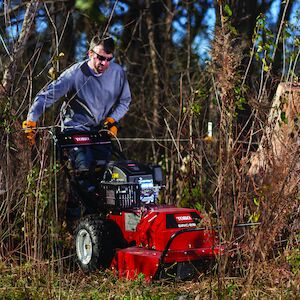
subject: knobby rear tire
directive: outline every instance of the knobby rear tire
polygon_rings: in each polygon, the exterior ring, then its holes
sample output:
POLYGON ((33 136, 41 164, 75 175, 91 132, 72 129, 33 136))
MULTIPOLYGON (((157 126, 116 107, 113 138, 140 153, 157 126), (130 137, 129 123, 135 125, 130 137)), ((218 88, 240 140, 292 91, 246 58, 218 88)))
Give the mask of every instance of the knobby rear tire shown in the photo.
POLYGON ((126 247, 126 243, 124 239, 121 231, 117 224, 110 220, 102 219, 96 216, 87 216, 80 221, 75 231, 75 244, 77 261, 81 269, 85 272, 90 272, 99 269, 109 267, 114 256, 116 248, 121 248, 126 247))

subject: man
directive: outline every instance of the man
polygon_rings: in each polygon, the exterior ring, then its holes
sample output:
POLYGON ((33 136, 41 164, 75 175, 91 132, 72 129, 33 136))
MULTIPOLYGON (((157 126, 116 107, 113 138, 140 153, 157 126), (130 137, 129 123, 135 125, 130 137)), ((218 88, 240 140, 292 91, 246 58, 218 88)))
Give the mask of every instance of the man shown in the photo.
MULTIPOLYGON (((50 106, 63 96, 67 95, 67 99, 62 108, 63 131, 92 131, 97 129, 100 124, 108 124, 111 135, 115 136, 117 133, 117 123, 125 114, 128 110, 131 100, 131 96, 128 82, 124 70, 117 64, 113 62, 115 45, 113 39, 108 36, 95 36, 91 41, 88 53, 89 59, 75 64, 61 74, 59 78, 51 83, 46 89, 38 93, 28 113, 27 121, 23 121, 23 127, 28 138, 31 144, 34 144, 35 134, 35 128, 39 118, 46 108, 50 106)), ((81 147, 80 149, 74 148, 70 153, 71 158, 75 164, 75 168, 79 170, 88 170, 94 159, 110 159, 111 151, 109 148, 101 147, 81 147)))
MULTIPOLYGON (((39 118, 48 106, 49 107, 62 97, 67 96, 61 110, 62 120, 62 131, 66 132, 79 131, 98 131, 100 126, 104 124, 108 126, 111 136, 117 136, 117 122, 127 113, 131 100, 131 95, 128 82, 124 71, 121 66, 112 61, 114 57, 114 50, 115 46, 112 38, 108 36, 95 36, 90 43, 87 60, 75 64, 63 72, 58 79, 49 84, 47 88, 38 93, 29 111, 27 120, 23 122, 23 127, 30 143, 33 145, 35 141, 35 129, 39 118)), ((111 152, 111 144, 105 145, 99 145, 76 147, 69 150, 69 156, 75 169, 81 174, 89 170, 95 160, 110 160, 111 152)), ((80 175, 74 182, 75 189, 78 182, 83 201, 86 201, 85 205, 88 209, 96 194, 96 185, 93 181, 93 176, 80 175)), ((69 209, 76 208, 77 204, 71 202, 75 200, 70 199, 68 203, 67 215, 69 209)))

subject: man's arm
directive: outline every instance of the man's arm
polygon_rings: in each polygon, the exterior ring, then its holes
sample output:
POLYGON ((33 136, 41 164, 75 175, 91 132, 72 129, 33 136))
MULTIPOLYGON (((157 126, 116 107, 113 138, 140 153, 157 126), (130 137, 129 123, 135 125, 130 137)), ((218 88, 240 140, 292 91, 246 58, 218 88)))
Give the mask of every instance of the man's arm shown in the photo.
POLYGON ((74 75, 74 71, 75 73, 73 66, 62 73, 58 79, 50 83, 46 89, 39 92, 36 97, 30 109, 29 110, 27 120, 36 122, 45 110, 45 109, 49 107, 53 104, 59 99, 70 91, 73 85, 74 75))
POLYGON ((119 99, 115 108, 111 114, 108 116, 112 118, 117 122, 119 122, 119 121, 126 113, 128 111, 131 100, 131 94, 128 81, 127 80, 125 73, 124 74, 124 81, 122 90, 120 94, 119 99))

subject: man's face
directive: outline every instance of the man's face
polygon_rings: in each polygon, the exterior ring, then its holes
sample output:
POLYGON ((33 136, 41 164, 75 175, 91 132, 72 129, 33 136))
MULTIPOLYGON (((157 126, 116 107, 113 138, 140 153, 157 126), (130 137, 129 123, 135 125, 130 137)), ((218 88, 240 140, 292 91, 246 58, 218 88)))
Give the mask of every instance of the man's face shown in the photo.
POLYGON ((102 45, 97 45, 99 46, 95 46, 92 50, 89 50, 89 55, 90 59, 89 66, 93 69, 95 73, 102 73, 109 67, 110 61, 113 57, 113 54, 111 53, 109 54, 105 52, 102 45))

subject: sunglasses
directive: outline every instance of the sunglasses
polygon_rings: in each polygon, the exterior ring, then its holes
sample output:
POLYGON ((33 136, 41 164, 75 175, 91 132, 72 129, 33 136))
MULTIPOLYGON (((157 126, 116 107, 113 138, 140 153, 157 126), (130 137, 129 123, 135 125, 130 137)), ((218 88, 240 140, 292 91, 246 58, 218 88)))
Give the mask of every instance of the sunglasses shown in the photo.
POLYGON ((99 59, 101 61, 105 61, 109 62, 115 57, 110 57, 108 58, 101 55, 100 55, 93 50, 91 50, 95 55, 96 53, 97 59, 99 59))

